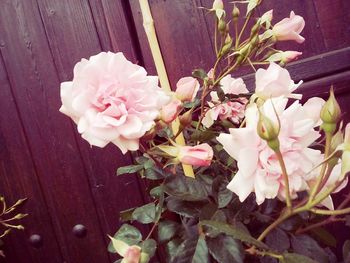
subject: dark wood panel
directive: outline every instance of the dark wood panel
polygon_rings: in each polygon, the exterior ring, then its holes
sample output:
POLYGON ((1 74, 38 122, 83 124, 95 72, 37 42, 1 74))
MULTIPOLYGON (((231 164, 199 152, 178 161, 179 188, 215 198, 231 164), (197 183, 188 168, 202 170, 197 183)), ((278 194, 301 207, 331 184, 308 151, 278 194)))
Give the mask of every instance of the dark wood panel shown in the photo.
POLYGON ((316 8, 321 29, 323 38, 327 49, 330 50, 342 48, 350 45, 350 6, 350 1, 346 0, 313 0, 314 4, 316 8))
MULTIPOLYGON (((184 76, 189 76, 194 68, 203 68, 208 69, 215 59, 209 33, 206 27, 206 22, 204 16, 203 10, 199 9, 200 1, 174 1, 152 0, 150 3, 152 12, 159 41, 171 84, 174 87, 178 79, 184 76)), ((131 0, 130 2, 141 47, 143 54, 146 67, 154 73, 152 58, 150 54, 148 44, 142 25, 142 18, 140 15, 138 0, 131 0)))
MULTIPOLYGON (((98 262, 109 262, 106 248, 105 235, 100 226, 90 188, 72 129, 71 124, 58 110, 60 105, 59 92, 59 82, 44 30, 36 1, 2 1, 0 11, 0 29, 2 33, 1 37, 4 44, 2 50, 5 65, 9 74, 9 79, 13 88, 13 93, 20 113, 22 117, 24 128, 33 156, 34 161, 42 187, 55 228, 65 262, 89 262, 92 258, 98 262), (79 239, 73 235, 72 230, 73 226, 79 223, 85 225, 89 231, 87 237, 79 239)), ((56 9, 47 8, 48 14, 60 14, 64 5, 56 9)), ((71 14, 69 21, 76 23, 73 18, 80 19, 79 15, 71 14)), ((76 34, 86 34, 91 28, 83 30, 76 30, 76 34)), ((73 50, 67 50, 66 56, 73 56, 73 50)), ((59 64, 65 63, 64 60, 59 60, 59 64)), ((76 0, 77 8, 81 8, 76 0)), ((72 6, 70 10, 76 10, 72 6)), ((63 37, 62 41, 67 41, 63 37)))
POLYGON ((20 222, 25 226, 25 231, 14 231, 5 238, 5 245, 4 249, 7 262, 26 263, 34 262, 37 263, 45 263, 49 257, 52 262, 62 262, 63 260, 59 246, 57 242, 52 224, 37 176, 38 176, 27 142, 13 96, 1 55, 0 56, 0 156, 0 192, 5 198, 8 204, 12 204, 20 198, 29 198, 20 210, 23 214, 28 212, 29 216, 20 222), (29 237, 33 234, 39 234, 43 240, 43 247, 37 249, 29 245, 29 237))
MULTIPOLYGON (((83 57, 87 58, 101 51, 101 47, 110 48, 115 51, 123 51, 130 60, 136 61, 132 40, 130 36, 123 11, 123 6, 120 2, 110 1, 94 2, 90 1, 92 14, 94 14, 94 7, 101 7, 104 14, 100 13, 98 19, 95 14, 95 25, 86 1, 68 1, 64 3, 51 0, 44 1, 38 1, 49 42, 61 80, 68 80, 72 78, 72 69, 74 64, 83 57), (74 18, 68 20, 69 25, 62 26, 63 21, 68 17, 72 17, 71 10, 77 10, 82 13, 75 14, 74 18), (104 15, 108 31, 101 26, 101 20, 104 15), (56 11, 54 17, 44 11, 46 10, 60 10, 60 12, 56 11), (90 32, 90 28, 96 25, 98 29, 98 34, 90 32), (67 52, 71 52, 71 56, 66 56, 67 52), (80 34, 75 33, 80 30, 80 34)), ((138 178, 135 176, 116 177, 115 174, 118 167, 130 163, 131 159, 130 154, 122 155, 116 146, 111 145, 103 149, 92 147, 77 134, 75 124, 74 129, 79 148, 80 153, 84 164, 84 172, 88 177, 92 194, 95 202, 97 214, 101 223, 103 232, 107 241, 107 234, 114 234, 119 226, 119 211, 124 210, 131 207, 138 206, 144 203, 142 191, 139 185, 138 178)))

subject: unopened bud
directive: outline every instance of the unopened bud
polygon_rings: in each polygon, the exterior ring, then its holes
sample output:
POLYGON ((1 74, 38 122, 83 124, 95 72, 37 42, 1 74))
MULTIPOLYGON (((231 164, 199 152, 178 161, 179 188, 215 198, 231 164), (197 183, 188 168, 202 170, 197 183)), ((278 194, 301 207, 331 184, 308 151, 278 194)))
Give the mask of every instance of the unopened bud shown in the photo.
POLYGON ((341 117, 341 110, 339 105, 334 95, 334 92, 332 87, 331 89, 329 98, 324 105, 321 110, 320 117, 323 122, 322 126, 321 126, 324 131, 332 134, 335 132, 337 124, 341 117))
POLYGON ((189 126, 192 122, 192 110, 190 110, 186 112, 180 116, 179 117, 180 124, 184 127, 185 127, 189 126))
POLYGON ((222 9, 224 9, 224 5, 222 0, 214 0, 212 7, 213 10, 222 9))
POLYGON ((251 30, 250 39, 254 38, 255 36, 256 35, 257 35, 259 31, 261 26, 260 23, 260 19, 259 19, 252 28, 251 30))
POLYGON ((224 45, 221 50, 220 53, 221 57, 222 56, 229 52, 232 46, 233 42, 232 38, 228 35, 227 36, 225 40, 224 45))
POLYGON ((223 33, 222 34, 226 33, 226 28, 227 30, 226 23, 223 19, 220 19, 218 23, 218 28, 219 32, 223 33))
MULTIPOLYGON (((333 136, 331 141, 330 150, 331 153, 335 152, 337 149, 337 147, 343 143, 343 133, 341 130, 341 128, 339 128, 339 129, 333 136)), ((330 167, 333 167, 338 164, 338 161, 341 156, 341 152, 337 152, 329 161, 328 164, 329 162, 330 167)))
POLYGON ((258 134, 263 140, 267 141, 269 145, 273 150, 277 150, 279 147, 278 134, 279 136, 280 129, 279 125, 276 125, 271 119, 266 116, 260 111, 259 112, 259 120, 257 126, 257 130, 258 134))
POLYGON ((234 5, 234 7, 232 11, 233 22, 234 21, 235 23, 238 19, 240 15, 240 11, 236 5, 234 5))

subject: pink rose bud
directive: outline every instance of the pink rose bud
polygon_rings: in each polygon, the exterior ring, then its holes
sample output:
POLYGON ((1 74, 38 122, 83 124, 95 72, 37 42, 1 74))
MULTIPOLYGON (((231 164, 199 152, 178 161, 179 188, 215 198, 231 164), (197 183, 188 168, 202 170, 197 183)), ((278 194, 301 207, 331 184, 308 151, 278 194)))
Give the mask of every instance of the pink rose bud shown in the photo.
POLYGON ((181 163, 196 166, 209 166, 211 163, 213 156, 213 151, 211 147, 206 143, 195 146, 179 146, 179 149, 178 158, 181 163))
POLYGON ((182 109, 182 104, 180 100, 176 99, 174 99, 168 104, 164 106, 161 110, 161 121, 162 119, 165 123, 169 123, 176 119, 182 109))
POLYGON ((272 30, 274 35, 277 39, 277 40, 284 41, 289 40, 293 40, 299 43, 303 43, 305 39, 304 37, 300 36, 300 34, 302 31, 305 25, 305 21, 304 21, 303 17, 296 15, 292 10, 289 18, 285 18, 279 22, 274 26, 272 30))
POLYGON ((198 81, 195 78, 191 77, 183 77, 185 78, 181 78, 177 83, 177 88, 175 92, 178 99, 179 99, 184 102, 189 101, 193 101, 195 98, 199 89, 200 85, 198 81))
POLYGON ((124 257, 123 262, 128 263, 139 263, 141 256, 141 248, 137 246, 133 245, 135 246, 130 246, 127 250, 124 257))

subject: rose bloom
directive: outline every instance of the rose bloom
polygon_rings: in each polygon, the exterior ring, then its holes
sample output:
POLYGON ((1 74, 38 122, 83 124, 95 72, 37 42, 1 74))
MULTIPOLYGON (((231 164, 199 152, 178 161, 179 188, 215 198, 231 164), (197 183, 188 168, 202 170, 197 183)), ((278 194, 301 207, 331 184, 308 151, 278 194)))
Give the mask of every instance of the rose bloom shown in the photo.
MULTIPOLYGON (((224 147, 225 151, 237 161, 238 171, 227 187, 230 190, 237 194, 242 202, 248 197, 251 192, 255 192, 256 198, 256 202, 259 204, 263 203, 266 198, 271 199, 278 197, 283 200, 285 197, 285 189, 280 166, 274 151, 269 148, 266 142, 259 137, 257 133, 257 125, 259 117, 258 109, 256 104, 251 104, 246 110, 246 127, 230 129, 230 134, 221 133, 217 139, 224 147)), ((297 100, 286 109, 288 99, 281 97, 267 100, 260 109, 264 115, 269 117, 274 123, 278 123, 275 109, 277 113, 280 121, 280 131, 279 135, 280 149, 284 159, 289 179, 291 197, 296 198, 296 192, 308 190, 308 182, 317 176, 317 171, 310 172, 312 168, 318 165, 322 160, 323 156, 320 151, 308 147, 320 137, 320 133, 315 128, 319 120, 313 118, 318 114, 311 111, 318 110, 319 116, 319 108, 310 104, 322 103, 323 100, 319 98, 308 101, 304 107, 297 100)))
POLYGON ((267 69, 261 69, 263 68, 258 69, 255 76, 256 78, 256 83, 255 96, 263 99, 267 99, 275 97, 283 96, 291 98, 300 99, 303 97, 299 94, 293 94, 292 92, 296 90, 302 83, 302 80, 297 84, 295 84, 290 75, 288 71, 272 61, 267 69))
POLYGON ((200 87, 198 80, 192 77, 184 77, 179 80, 176 85, 177 87, 175 93, 178 99, 184 102, 190 102, 194 100, 200 87))
POLYGON ((90 57, 89 60, 83 59, 74 66, 74 77, 72 81, 61 83, 61 95, 62 105, 60 111, 73 119, 78 126, 78 132, 92 145, 100 147, 104 147, 110 142, 118 146, 124 154, 129 150, 133 151, 139 149, 139 139, 155 124, 154 120, 159 116, 161 107, 169 102, 169 98, 158 86, 158 78, 154 76, 148 76, 144 68, 132 63, 126 59, 122 53, 101 52, 97 55, 90 57))
POLYGON ((206 143, 205 143, 194 146, 178 146, 178 153, 177 158, 181 163, 196 166, 210 166, 213 156, 213 151, 211 147, 206 143))
MULTIPOLYGON (((240 98, 235 101, 231 101, 223 103, 220 103, 217 92, 210 92, 211 100, 208 104, 210 109, 206 111, 205 115, 202 121, 203 125, 208 128, 213 125, 213 124, 218 118, 222 120, 228 119, 234 123, 238 124, 237 123, 244 118, 244 113, 247 101, 248 100, 244 98, 240 98)), ((228 75, 220 81, 221 88, 225 94, 233 94, 235 95, 248 93, 246 86, 241 78, 236 79, 229 75, 228 75)))
POLYGON ((272 30, 274 35, 277 39, 277 40, 284 41, 289 40, 293 40, 299 43, 303 43, 306 39, 300 35, 300 34, 305 26, 305 22, 302 16, 296 15, 292 10, 289 18, 285 18, 276 24, 274 25, 272 30))

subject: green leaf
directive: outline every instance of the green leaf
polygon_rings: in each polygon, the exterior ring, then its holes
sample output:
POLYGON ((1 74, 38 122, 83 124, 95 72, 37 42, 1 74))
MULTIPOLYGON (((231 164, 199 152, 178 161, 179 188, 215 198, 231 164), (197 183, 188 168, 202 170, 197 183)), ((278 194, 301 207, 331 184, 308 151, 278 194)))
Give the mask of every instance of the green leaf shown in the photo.
POLYGON ((298 236, 292 236, 291 242, 293 250, 294 251, 299 254, 309 257, 320 263, 328 263, 328 256, 324 251, 318 244, 317 242, 310 237, 306 235, 300 235, 298 236))
POLYGON ((214 180, 213 184, 212 185, 212 193, 215 199, 217 200, 218 206, 220 208, 226 207, 231 201, 233 197, 233 193, 229 190, 226 187, 228 183, 227 179, 223 176, 217 176, 214 180))
POLYGON ((225 93, 221 87, 217 87, 217 95, 220 101, 221 102, 225 101, 225 93))
POLYGON ((144 166, 139 164, 137 165, 132 165, 120 167, 117 170, 117 176, 124 174, 131 174, 139 171, 143 169, 144 167, 144 166))
POLYGON ((319 227, 320 228, 312 229, 312 235, 318 239, 326 245, 328 246, 335 247, 336 247, 337 243, 337 241, 335 237, 328 231, 325 228, 319 227))
POLYGON ((288 236, 282 229, 278 228, 276 228, 267 235, 266 240, 266 244, 271 248, 279 252, 284 252, 290 248, 290 241, 288 236))
POLYGON ((203 200, 207 199, 208 194, 205 187, 202 183, 195 179, 189 177, 177 175, 173 175, 166 178, 164 184, 164 190, 168 195, 172 196, 188 201, 196 201, 203 200))
POLYGON ((199 141, 201 142, 208 141, 214 138, 218 135, 217 133, 210 130, 200 131, 202 130, 195 130, 191 135, 190 141, 199 141))
POLYGON ((199 217, 200 220, 210 220, 212 217, 216 212, 218 208, 216 204, 214 203, 209 203, 205 205, 201 210, 199 217))
POLYGON ((160 198, 161 194, 162 196, 164 192, 164 190, 162 185, 158 185, 160 186, 157 186, 152 189, 151 188, 150 195, 154 198, 160 198))
POLYGON ((343 256, 344 262, 350 262, 350 240, 346 240, 348 241, 345 241, 342 249, 343 256))
POLYGON ((195 217, 199 216, 199 214, 202 208, 207 202, 199 201, 193 202, 181 200, 173 197, 168 197, 167 199, 167 203, 166 203, 168 210, 169 210, 183 216, 192 218, 195 217))
MULTIPOLYGON (((142 240, 142 236, 139 230, 133 226, 132 226, 128 224, 123 224, 117 232, 113 237, 114 238, 118 240, 122 240, 123 241, 129 245, 136 245, 142 240)), ((108 247, 108 251, 112 253, 116 253, 116 252, 113 246, 112 242, 110 242, 108 247)))
POLYGON ((283 253, 284 260, 279 261, 282 263, 317 263, 317 261, 315 261, 312 259, 311 259, 308 257, 294 253, 285 253, 284 255, 283 253))
POLYGON ((126 221, 130 221, 133 220, 132 215, 134 211, 137 208, 130 208, 132 209, 128 209, 120 212, 120 220, 124 222, 126 221))
POLYGON ((150 203, 140 207, 136 208, 132 214, 132 218, 144 224, 146 224, 151 223, 155 221, 156 211, 156 207, 154 203, 150 203))
POLYGON ((145 168, 144 176, 148 179, 153 180, 159 180, 164 178, 165 176, 165 171, 157 167, 153 167, 151 168, 145 168))
POLYGON ((246 13, 247 15, 258 5, 259 1, 257 0, 249 0, 247 8, 247 13, 246 13))
POLYGON ((208 77, 206 71, 202 69, 196 69, 192 72, 192 76, 196 78, 204 80, 204 79, 208 77))
POLYGON ((165 221, 161 221, 158 226, 158 241, 162 243, 168 241, 173 238, 176 233, 180 227, 179 224, 173 221, 167 220, 163 220, 165 221))
POLYGON ((155 240, 151 239, 146 239, 148 240, 143 241, 140 246, 143 252, 149 255, 150 258, 154 256, 157 246, 157 244, 155 240))
POLYGON ((204 238, 200 237, 201 238, 195 237, 197 238, 186 239, 179 247, 175 256, 172 260, 171 263, 209 263, 209 258, 208 249, 205 241, 204 238))
POLYGON ((177 252, 179 248, 182 243, 182 240, 178 238, 177 238, 170 241, 166 244, 166 251, 168 260, 165 262, 173 262, 174 257, 177 255, 177 252))
POLYGON ((246 231, 241 228, 221 222, 209 220, 205 220, 200 222, 202 226, 203 225, 213 229, 215 231, 216 231, 232 236, 232 237, 248 244, 254 245, 257 247, 264 249, 268 249, 267 245, 266 245, 260 241, 259 241, 254 238, 246 231))
POLYGON ((214 259, 220 263, 240 263, 244 262, 244 251, 241 243, 230 236, 224 235, 222 234, 214 238, 209 238, 211 237, 206 238, 206 239, 210 254, 214 257, 214 259))
POLYGON ((200 101, 197 97, 194 101, 186 102, 183 103, 183 107, 188 109, 198 106, 200 103, 200 101))

